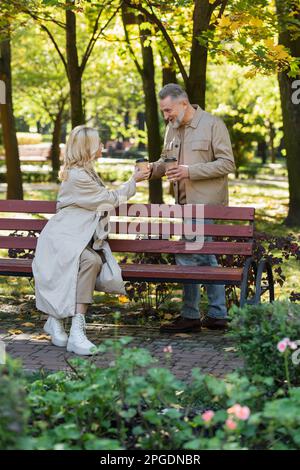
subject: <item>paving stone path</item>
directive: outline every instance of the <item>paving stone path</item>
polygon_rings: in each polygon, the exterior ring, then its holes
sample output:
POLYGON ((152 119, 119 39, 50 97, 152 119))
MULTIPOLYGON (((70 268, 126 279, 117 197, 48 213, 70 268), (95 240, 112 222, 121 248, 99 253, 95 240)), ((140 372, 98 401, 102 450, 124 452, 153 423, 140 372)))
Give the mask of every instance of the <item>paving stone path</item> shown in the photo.
MULTIPOLYGON (((158 327, 134 326, 119 326, 108 324, 93 324, 87 327, 87 333, 90 339, 97 344, 108 338, 117 338, 128 336, 133 338, 130 347, 141 347, 146 349, 158 360, 158 364, 170 368, 176 377, 187 382, 191 379, 191 372, 193 368, 199 368, 205 373, 210 373, 217 377, 222 377, 231 372, 242 365, 242 361, 236 354, 232 341, 221 332, 205 330, 191 334, 181 334, 175 335, 161 334, 158 327), (172 353, 169 360, 163 350, 167 346, 172 346, 172 353)), ((69 370, 69 364, 65 362, 76 355, 67 353, 65 349, 53 346, 42 330, 43 321, 39 321, 33 330, 18 334, 11 333, 11 329, 0 328, 0 339, 6 344, 6 351, 11 357, 20 359, 26 371, 34 372, 42 369, 46 371, 69 370)), ((108 367, 113 358, 111 352, 97 356, 96 362, 99 367, 108 367)))

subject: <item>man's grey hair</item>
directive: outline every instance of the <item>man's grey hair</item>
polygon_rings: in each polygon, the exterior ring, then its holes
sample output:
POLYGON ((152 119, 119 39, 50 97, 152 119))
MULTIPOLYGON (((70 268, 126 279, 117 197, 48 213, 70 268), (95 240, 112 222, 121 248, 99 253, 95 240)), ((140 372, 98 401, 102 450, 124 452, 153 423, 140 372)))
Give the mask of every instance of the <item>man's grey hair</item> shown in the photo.
POLYGON ((188 96, 186 92, 182 87, 177 84, 169 83, 163 87, 159 93, 159 97, 161 101, 162 100, 170 96, 173 99, 185 99, 189 101, 189 100, 188 96))

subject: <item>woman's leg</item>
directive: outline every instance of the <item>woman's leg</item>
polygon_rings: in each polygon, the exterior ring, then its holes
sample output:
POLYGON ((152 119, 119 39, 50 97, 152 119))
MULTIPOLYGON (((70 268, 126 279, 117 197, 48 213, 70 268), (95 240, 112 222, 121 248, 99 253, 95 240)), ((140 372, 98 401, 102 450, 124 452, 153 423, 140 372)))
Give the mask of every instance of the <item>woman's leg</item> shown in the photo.
POLYGON ((88 307, 93 301, 93 294, 97 277, 101 270, 102 265, 102 261, 100 257, 92 248, 88 247, 81 253, 77 283, 76 306, 76 313, 86 314, 88 307))
POLYGON ((87 311, 88 307, 89 304, 79 303, 77 303, 76 306, 76 313, 80 313, 85 315, 87 311))
POLYGON ((91 304, 93 300, 93 294, 97 276, 101 270, 102 262, 101 258, 92 248, 88 247, 82 252, 80 259, 77 283, 76 300, 76 310, 75 314, 72 318, 72 322, 67 347, 67 351, 82 355, 90 355, 95 345, 86 337, 85 328, 85 314, 89 304, 91 304))

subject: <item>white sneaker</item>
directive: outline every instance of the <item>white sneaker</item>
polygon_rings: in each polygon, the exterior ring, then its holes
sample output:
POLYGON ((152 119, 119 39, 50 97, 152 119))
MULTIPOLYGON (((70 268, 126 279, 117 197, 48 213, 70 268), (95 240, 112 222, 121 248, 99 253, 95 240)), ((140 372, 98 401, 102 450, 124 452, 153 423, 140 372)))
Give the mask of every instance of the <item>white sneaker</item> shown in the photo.
POLYGON ((50 316, 49 316, 44 326, 44 331, 51 336, 51 340, 54 345, 59 347, 63 347, 67 346, 68 336, 64 329, 62 321, 50 316))
POLYGON ((85 315, 77 313, 72 319, 72 323, 69 337, 67 345, 67 352, 73 352, 79 355, 92 355, 91 349, 97 346, 90 342, 86 336, 85 331, 86 326, 85 319, 85 315))

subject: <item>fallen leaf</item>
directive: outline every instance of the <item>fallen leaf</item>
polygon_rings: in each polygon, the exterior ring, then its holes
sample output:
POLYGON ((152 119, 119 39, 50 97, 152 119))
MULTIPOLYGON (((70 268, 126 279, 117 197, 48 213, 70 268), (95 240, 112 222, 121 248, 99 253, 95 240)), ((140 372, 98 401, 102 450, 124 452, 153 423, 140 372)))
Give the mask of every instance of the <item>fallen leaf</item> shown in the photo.
POLYGON ((228 352, 236 352, 237 350, 237 348, 233 347, 228 347, 223 349, 225 350, 223 351, 228 352))
POLYGON ((121 303, 128 303, 129 301, 128 297, 127 297, 123 295, 122 295, 118 297, 118 301, 121 303))
POLYGON ((50 337, 49 336, 44 334, 39 334, 41 335, 33 335, 32 334, 31 339, 40 340, 50 340, 50 337))
POLYGON ((23 322, 21 326, 29 327, 33 327, 37 326, 33 323, 29 322, 25 322, 24 324, 23 322))
POLYGON ((14 335, 18 335, 23 333, 23 332, 22 330, 14 329, 10 329, 9 331, 8 329, 8 333, 14 335))
POLYGON ((188 338, 191 336, 189 334, 183 333, 178 333, 173 336, 177 337, 188 338))
POLYGON ((173 319, 173 315, 171 314, 166 314, 164 315, 163 316, 163 320, 169 320, 173 319))

